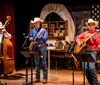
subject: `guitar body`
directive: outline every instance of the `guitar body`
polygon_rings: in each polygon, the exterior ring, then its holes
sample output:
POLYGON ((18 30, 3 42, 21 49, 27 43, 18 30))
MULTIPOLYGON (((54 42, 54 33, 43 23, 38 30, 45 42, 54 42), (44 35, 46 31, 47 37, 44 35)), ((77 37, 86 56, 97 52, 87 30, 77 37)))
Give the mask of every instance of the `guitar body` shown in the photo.
POLYGON ((37 39, 45 30, 46 29, 42 28, 41 29, 36 36, 32 42, 30 42, 29 49, 30 51, 37 52, 38 50, 38 46, 37 39))
POLYGON ((98 30, 91 35, 85 37, 80 40, 81 44, 82 45, 78 45, 77 42, 74 49, 74 53, 83 53, 87 47, 88 43, 89 44, 88 40, 89 41, 91 37, 92 37, 98 33, 100 32, 100 30, 98 30))
POLYGON ((81 45, 76 44, 78 43, 75 44, 74 53, 83 53, 87 47, 87 42, 84 41, 88 38, 86 37, 82 39, 81 40, 81 45))
POLYGON ((37 52, 38 48, 38 46, 37 42, 31 42, 29 46, 29 50, 35 52, 37 52))

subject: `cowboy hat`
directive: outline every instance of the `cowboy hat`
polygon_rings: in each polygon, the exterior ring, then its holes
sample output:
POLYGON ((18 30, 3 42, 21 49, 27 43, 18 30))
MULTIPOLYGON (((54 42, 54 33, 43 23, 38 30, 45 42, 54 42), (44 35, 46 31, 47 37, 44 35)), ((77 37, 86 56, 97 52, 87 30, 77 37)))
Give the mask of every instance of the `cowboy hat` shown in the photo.
POLYGON ((88 19, 88 21, 86 23, 87 26, 89 26, 89 24, 93 23, 95 26, 96 28, 98 25, 98 21, 94 21, 93 19, 88 19))
POLYGON ((3 29, 4 27, 1 21, 0 23, 0 29, 3 29))
POLYGON ((31 20, 31 23, 41 22, 42 24, 44 21, 44 20, 40 18, 36 17, 35 16, 34 20, 35 21, 31 20))

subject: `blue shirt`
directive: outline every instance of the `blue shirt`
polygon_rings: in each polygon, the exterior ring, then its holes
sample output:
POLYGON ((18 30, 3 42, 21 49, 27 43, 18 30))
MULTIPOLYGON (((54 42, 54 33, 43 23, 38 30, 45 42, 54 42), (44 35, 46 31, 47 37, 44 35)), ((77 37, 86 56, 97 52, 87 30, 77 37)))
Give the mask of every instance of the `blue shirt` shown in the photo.
POLYGON ((46 29, 44 28, 37 28, 39 29, 33 28, 32 32, 30 33, 29 38, 32 37, 35 39, 35 38, 37 39, 36 40, 36 42, 39 44, 45 44, 48 37, 48 33, 46 29), (38 32, 42 29, 44 29, 44 31, 39 35, 43 36, 41 38, 37 38, 36 37, 37 37, 38 32))

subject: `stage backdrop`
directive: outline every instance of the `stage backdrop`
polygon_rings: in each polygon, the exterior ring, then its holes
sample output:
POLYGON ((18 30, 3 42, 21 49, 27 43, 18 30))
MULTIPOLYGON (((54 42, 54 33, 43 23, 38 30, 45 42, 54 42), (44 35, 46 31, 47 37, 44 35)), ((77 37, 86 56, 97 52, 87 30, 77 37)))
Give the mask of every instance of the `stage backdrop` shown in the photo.
POLYGON ((46 4, 43 8, 40 14, 40 18, 44 19, 44 21, 48 14, 49 14, 53 12, 59 15, 64 21, 68 21, 68 36, 65 37, 67 37, 66 40, 66 41, 70 42, 68 41, 73 41, 74 39, 75 27, 74 22, 69 12, 66 7, 62 4, 46 4), (68 39, 68 40, 67 41, 67 39, 68 39))

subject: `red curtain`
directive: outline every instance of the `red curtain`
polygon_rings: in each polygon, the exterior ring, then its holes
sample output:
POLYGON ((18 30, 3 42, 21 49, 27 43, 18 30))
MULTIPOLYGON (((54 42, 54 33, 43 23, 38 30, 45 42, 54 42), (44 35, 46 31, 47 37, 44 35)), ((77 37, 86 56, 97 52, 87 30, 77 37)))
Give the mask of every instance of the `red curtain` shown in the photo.
POLYGON ((13 44, 12 55, 13 59, 15 55, 15 34, 14 21, 14 10, 13 3, 3 3, 5 4, 0 4, 0 22, 2 22, 4 24, 7 19, 6 16, 10 16, 11 18, 10 23, 6 26, 6 30, 10 33, 11 33, 12 37, 11 41, 13 44))

